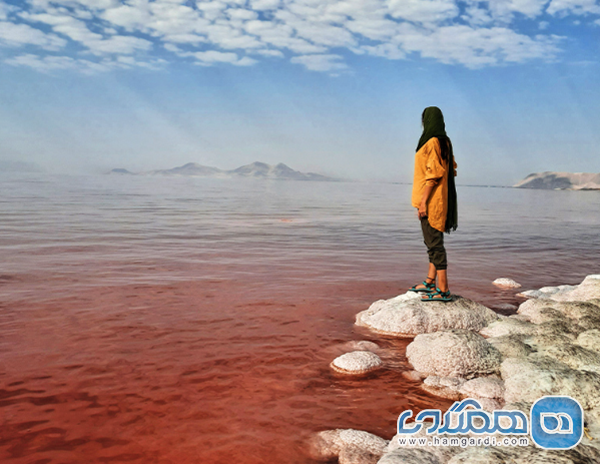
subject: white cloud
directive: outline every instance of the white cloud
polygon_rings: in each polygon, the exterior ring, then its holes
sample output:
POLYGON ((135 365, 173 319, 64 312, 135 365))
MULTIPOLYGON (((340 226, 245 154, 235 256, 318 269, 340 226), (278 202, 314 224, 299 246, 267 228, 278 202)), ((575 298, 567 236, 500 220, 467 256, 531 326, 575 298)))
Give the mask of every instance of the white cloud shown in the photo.
POLYGON ((199 35, 190 33, 182 33, 180 34, 171 34, 163 36, 163 40, 168 43, 175 43, 196 45, 200 43, 205 43, 209 40, 204 36, 199 35))
MULTIPOLYGON (((0 34, 0 44, 6 46, 35 45, 48 49, 56 49, 71 43, 78 44, 71 56, 76 66, 81 53, 98 63, 112 62, 111 66, 126 65, 132 60, 151 62, 157 50, 173 52, 169 59, 193 58, 201 65, 232 64, 246 67, 266 57, 285 57, 312 70, 327 72, 345 69, 343 54, 349 52, 389 59, 415 59, 419 56, 445 63, 473 68, 508 63, 519 63, 534 59, 553 60, 559 53, 560 39, 545 32, 551 21, 569 15, 600 15, 600 7, 595 0, 433 0, 88 0, 26 0, 22 8, 8 7, 0 0, 0 19, 8 24, 0 34), (516 18, 530 20, 539 33, 532 33, 530 27, 521 30, 516 18)), ((38 66, 59 65, 45 62, 38 66)))
POLYGON ((293 29, 296 35, 308 41, 327 47, 346 47, 355 45, 355 40, 351 32, 341 27, 323 21, 307 20, 290 12, 284 11, 278 11, 274 16, 293 29))
POLYGON ((25 19, 31 22, 40 22, 50 25, 54 31, 66 36, 75 41, 80 42, 94 41, 102 39, 102 35, 90 31, 84 22, 67 15, 59 15, 43 13, 43 14, 24 14, 20 15, 25 19))
POLYGON ((0 1, 0 20, 7 20, 9 14, 17 9, 14 6, 8 5, 5 3, 0 1))
POLYGON ((428 23, 435 23, 457 17, 459 9, 455 1, 451 0, 388 0, 389 10, 392 17, 399 18, 409 21, 428 23))
POLYGON ((256 37, 243 33, 243 31, 234 28, 224 22, 222 23, 216 23, 211 25, 206 28, 206 33, 208 38, 211 42, 224 49, 245 49, 264 48, 264 44, 259 41, 256 37))
POLYGON ((92 53, 99 54, 111 53, 118 54, 132 54, 139 50, 148 50, 152 48, 152 42, 140 38, 129 36, 113 36, 106 39, 93 41, 85 43, 92 53))
POLYGON ((218 63, 226 63, 238 66, 249 66, 258 62, 252 58, 246 57, 240 58, 236 53, 228 52, 211 51, 191 53, 188 56, 193 56, 198 62, 200 64, 209 66, 218 63))
POLYGON ((177 46, 171 43, 166 43, 165 45, 164 43, 164 48, 172 53, 179 54, 184 52, 177 46))
POLYGON ((406 53, 397 45, 389 43, 385 43, 374 46, 362 46, 359 50, 367 53, 374 56, 383 57, 389 59, 403 59, 406 57, 406 53))
POLYGON ((249 57, 244 57, 239 60, 239 61, 232 63, 233 64, 237 66, 250 66, 255 64, 259 62, 249 57))
POLYGON ((258 11, 274 10, 280 7, 280 0, 251 0, 250 3, 252 9, 258 11))
POLYGON ((50 56, 42 57, 30 54, 26 54, 5 60, 5 63, 15 66, 20 66, 29 67, 38 71, 47 73, 48 72, 60 70, 74 70, 88 74, 109 70, 112 68, 100 63, 98 63, 87 60, 75 59, 65 56, 50 56))
POLYGON ((286 48, 296 53, 318 53, 326 51, 326 47, 313 44, 302 38, 294 37, 294 28, 286 24, 267 21, 260 21, 256 20, 247 22, 244 27, 245 31, 260 38, 262 42, 266 43, 278 48, 286 48))
POLYGON ((217 1, 211 0, 206 1, 197 1, 196 4, 197 8, 202 11, 203 17, 209 20, 213 20, 216 19, 222 15, 227 6, 224 2, 217 1))
POLYGON ((228 16, 234 19, 245 20, 250 20, 258 18, 258 13, 254 11, 249 10, 240 8, 234 8, 236 9, 229 8, 225 12, 228 16))
POLYGON ((107 72, 113 69, 139 67, 155 70, 164 66, 165 62, 164 60, 139 61, 130 56, 120 56, 113 60, 105 59, 99 62, 83 59, 76 59, 66 56, 51 56, 41 57, 37 55, 29 54, 24 54, 6 60, 3 62, 16 67, 28 67, 44 73, 51 73, 54 71, 73 70, 85 74, 96 74, 100 72, 107 72))
POLYGON ((236 62, 240 59, 237 54, 229 52, 207 51, 205 52, 199 52, 191 54, 197 59, 205 63, 210 64, 219 62, 226 63, 231 63, 236 62))
POLYGON ((515 13, 519 13, 527 17, 533 18, 543 13, 544 8, 548 2, 548 0, 491 0, 487 2, 491 13, 495 17, 499 19, 510 20, 515 13))
POLYGON ((114 66, 118 66, 126 68, 139 67, 155 70, 163 68, 166 63, 166 60, 160 59, 155 59, 148 61, 142 61, 136 60, 134 57, 121 55, 116 57, 114 61, 114 66))
POLYGON ((132 31, 138 29, 144 30, 147 23, 152 19, 148 8, 144 5, 142 5, 135 7, 127 5, 121 5, 117 7, 104 10, 100 15, 101 18, 106 20, 117 26, 122 27, 129 31, 132 31))
POLYGON ((469 24, 479 26, 488 24, 493 23, 494 19, 489 9, 483 8, 477 5, 471 5, 466 8, 465 14, 465 18, 469 24))
POLYGON ((398 28, 398 24, 395 22, 390 20, 377 17, 371 18, 365 18, 357 17, 349 21, 345 24, 347 29, 352 32, 374 41, 388 41, 396 32, 398 28))
POLYGON ((304 55, 291 58, 292 63, 302 64, 308 69, 314 71, 337 71, 347 69, 347 67, 342 61, 343 57, 333 54, 316 54, 312 55, 304 55))
POLYGON ((40 22, 50 25, 55 32, 64 35, 88 48, 94 54, 116 53, 131 54, 138 50, 147 50, 152 47, 152 43, 147 40, 132 36, 114 35, 105 39, 101 34, 95 33, 89 30, 85 22, 66 15, 40 14, 29 15, 23 13, 22 17, 33 22, 40 22))
POLYGON ((263 56, 283 58, 285 56, 282 52, 278 50, 268 49, 261 49, 257 50, 251 52, 254 54, 258 54, 263 56))
POLYGON ((571 14, 581 15, 590 14, 600 14, 600 5, 597 4, 596 0, 552 0, 547 8, 548 13, 555 15, 556 14, 562 15, 571 14))
POLYGON ((420 53, 423 57, 432 58, 443 63, 452 64, 459 63, 471 68, 477 68, 489 65, 496 65, 502 62, 510 62, 517 63, 536 58, 552 59, 558 52, 558 38, 552 37, 540 37, 530 38, 503 27, 483 28, 474 28, 463 25, 441 27, 428 34, 407 27, 403 34, 397 38, 404 50, 420 53))
POLYGON ((4 21, 0 23, 0 43, 12 47, 16 46, 33 45, 49 50, 57 50, 66 45, 66 40, 51 34, 47 34, 39 30, 24 24, 16 24, 4 21))

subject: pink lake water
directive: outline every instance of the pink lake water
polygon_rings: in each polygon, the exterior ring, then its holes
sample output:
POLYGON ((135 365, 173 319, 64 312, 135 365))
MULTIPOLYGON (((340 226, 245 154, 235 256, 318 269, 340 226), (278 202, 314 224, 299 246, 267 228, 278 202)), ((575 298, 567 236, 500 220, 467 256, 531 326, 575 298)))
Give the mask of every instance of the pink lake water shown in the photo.
MULTIPOLYGON (((311 463, 304 442, 312 432, 333 428, 358 428, 391 439, 398 414, 406 409, 445 408, 451 403, 429 395, 401 374, 410 369, 404 354, 409 341, 383 337, 354 326, 354 315, 378 299, 393 297, 423 278, 427 261, 418 223, 409 204, 410 186, 386 183, 340 183, 274 182, 138 177, 19 175, 2 174, 0 194, 0 463, 311 463), (332 359, 348 350, 347 341, 371 340, 381 345, 385 370, 353 380, 333 373, 328 366, 332 359)), ((513 291, 503 291, 490 284, 496 277, 511 277, 527 288, 578 283, 588 274, 600 272, 600 204, 598 192, 559 192, 459 186, 460 230, 447 237, 451 290, 505 313, 522 301, 513 291)))

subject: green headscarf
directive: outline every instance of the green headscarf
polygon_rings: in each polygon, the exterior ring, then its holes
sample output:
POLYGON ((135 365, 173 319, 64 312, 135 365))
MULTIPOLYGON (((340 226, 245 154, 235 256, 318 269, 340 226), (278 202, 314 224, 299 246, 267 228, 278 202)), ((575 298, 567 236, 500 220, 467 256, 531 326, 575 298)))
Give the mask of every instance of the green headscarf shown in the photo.
POLYGON ((445 125, 442 112, 438 107, 429 107, 424 110, 422 115, 423 131, 416 150, 417 152, 431 137, 436 137, 441 140, 443 138, 448 138, 445 130, 445 125))
POLYGON ((454 178, 454 162, 452 146, 445 130, 445 125, 443 115, 440 109, 436 107, 427 107, 422 114, 423 132, 420 138, 416 151, 418 151, 427 141, 433 137, 438 138, 444 155, 446 145, 448 147, 447 151, 448 167, 448 205, 447 216, 445 226, 445 232, 449 233, 456 230, 458 225, 457 193, 454 178))

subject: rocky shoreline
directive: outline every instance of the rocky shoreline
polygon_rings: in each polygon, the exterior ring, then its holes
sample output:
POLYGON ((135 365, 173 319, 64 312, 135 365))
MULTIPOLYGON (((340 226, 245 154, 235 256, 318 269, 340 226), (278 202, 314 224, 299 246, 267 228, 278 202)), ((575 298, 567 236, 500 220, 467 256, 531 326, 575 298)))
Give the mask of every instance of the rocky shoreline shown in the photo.
MULTIPOLYGON (((531 439, 528 447, 479 446, 467 448, 458 447, 400 446, 396 436, 389 441, 364 431, 339 429, 320 432, 311 439, 309 446, 312 457, 319 460, 338 459, 340 464, 376 464, 425 463, 429 464, 498 463, 512 462, 522 464, 547 462, 579 464, 600 462, 600 274, 587 276, 578 286, 545 287, 520 293, 528 300, 521 304, 514 315, 502 316, 476 302, 457 296, 453 302, 421 302, 419 295, 409 292, 391 299, 377 301, 356 316, 356 324, 381 334, 415 338, 406 348, 406 357, 414 370, 404 375, 421 380, 423 389, 434 395, 454 400, 475 398, 485 410, 519 410, 528 414, 534 401, 546 395, 564 395, 576 399, 584 409, 585 434, 580 444, 569 450, 546 450, 535 446, 531 439)), ((354 376, 383 366, 378 357, 365 346, 341 356, 332 362, 332 370, 354 376)))

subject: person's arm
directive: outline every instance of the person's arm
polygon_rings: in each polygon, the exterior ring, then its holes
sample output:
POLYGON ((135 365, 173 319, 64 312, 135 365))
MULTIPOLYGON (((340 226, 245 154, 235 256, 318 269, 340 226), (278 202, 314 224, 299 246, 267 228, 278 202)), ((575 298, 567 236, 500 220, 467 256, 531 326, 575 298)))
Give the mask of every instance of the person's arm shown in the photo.
POLYGON ((435 186, 439 181, 439 179, 429 179, 426 183, 423 193, 418 211, 418 218, 421 219, 427 216, 427 203, 432 191, 435 186))

